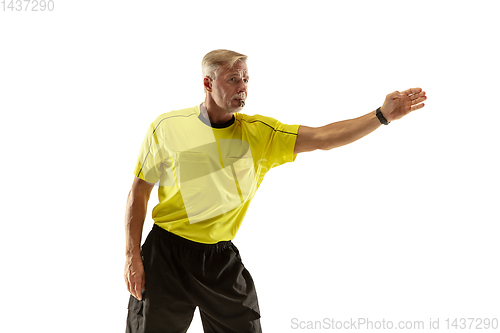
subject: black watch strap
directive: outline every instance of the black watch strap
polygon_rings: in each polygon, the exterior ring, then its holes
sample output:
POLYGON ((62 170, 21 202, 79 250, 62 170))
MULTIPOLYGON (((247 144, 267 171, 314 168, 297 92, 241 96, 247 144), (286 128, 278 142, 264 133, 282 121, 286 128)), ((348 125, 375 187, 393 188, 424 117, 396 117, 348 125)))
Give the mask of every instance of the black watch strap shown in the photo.
POLYGON ((381 107, 380 107, 376 110, 376 114, 380 122, 385 125, 387 125, 391 122, 388 122, 386 118, 383 115, 381 111, 381 107))

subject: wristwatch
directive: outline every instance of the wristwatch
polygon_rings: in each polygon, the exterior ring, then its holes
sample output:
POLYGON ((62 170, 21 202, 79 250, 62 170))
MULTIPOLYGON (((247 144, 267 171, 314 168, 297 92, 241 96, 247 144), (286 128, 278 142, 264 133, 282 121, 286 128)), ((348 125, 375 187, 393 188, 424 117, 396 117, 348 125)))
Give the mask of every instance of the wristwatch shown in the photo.
POLYGON ((381 107, 379 107, 378 109, 377 107, 376 114, 380 122, 385 125, 387 125, 391 122, 388 122, 386 118, 383 115, 381 111, 381 107))

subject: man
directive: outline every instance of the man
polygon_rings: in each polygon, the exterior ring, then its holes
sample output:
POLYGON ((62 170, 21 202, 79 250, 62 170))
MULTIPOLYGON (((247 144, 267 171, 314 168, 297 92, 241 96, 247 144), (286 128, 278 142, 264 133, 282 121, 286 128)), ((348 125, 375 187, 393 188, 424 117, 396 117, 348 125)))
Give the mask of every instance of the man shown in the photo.
POLYGON ((378 128, 424 106, 425 92, 418 88, 389 94, 380 108, 361 117, 316 128, 296 125, 286 125, 272 118, 258 115, 250 116, 240 113, 245 104, 249 79, 246 56, 229 50, 217 50, 207 53, 202 61, 203 81, 206 97, 203 103, 191 108, 165 113, 153 121, 145 137, 134 173, 136 177, 128 197, 125 220, 126 234, 126 255, 125 278, 130 295, 127 332, 186 332, 191 322, 195 308, 199 306, 204 332, 261 332, 259 307, 253 280, 241 261, 238 250, 231 241, 238 230, 252 198, 269 169, 295 160, 296 154, 319 149, 327 150, 354 142, 378 128), (159 203, 153 210, 154 225, 141 249, 141 235, 151 189, 158 183, 159 203))

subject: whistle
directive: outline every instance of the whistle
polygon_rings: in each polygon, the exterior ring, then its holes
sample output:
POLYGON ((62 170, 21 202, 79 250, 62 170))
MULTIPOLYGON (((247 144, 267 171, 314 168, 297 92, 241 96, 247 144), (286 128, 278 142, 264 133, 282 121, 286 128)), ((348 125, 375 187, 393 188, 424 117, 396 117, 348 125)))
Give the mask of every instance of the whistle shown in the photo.
POLYGON ((245 105, 245 101, 244 100, 240 100, 239 102, 239 106, 242 107, 246 106, 245 105))

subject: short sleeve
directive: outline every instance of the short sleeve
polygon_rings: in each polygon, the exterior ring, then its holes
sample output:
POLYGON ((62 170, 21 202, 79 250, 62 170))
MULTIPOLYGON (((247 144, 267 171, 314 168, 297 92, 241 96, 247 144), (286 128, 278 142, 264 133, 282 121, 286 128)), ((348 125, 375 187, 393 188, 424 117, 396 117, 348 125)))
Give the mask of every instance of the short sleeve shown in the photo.
POLYGON ((264 151, 264 160, 266 165, 269 169, 286 163, 295 161, 297 154, 293 154, 297 137, 298 130, 301 125, 290 125, 284 124, 276 120, 272 121, 267 124, 273 129, 271 130, 269 140, 264 151))
POLYGON ((139 152, 139 154, 134 171, 135 176, 149 183, 154 184, 158 182, 164 170, 167 156, 165 145, 162 138, 161 132, 158 125, 153 122, 149 127, 139 152))

